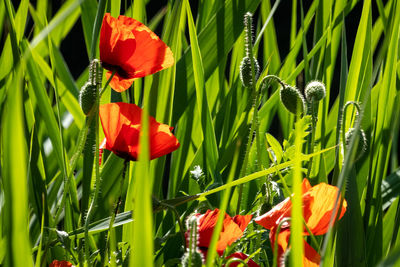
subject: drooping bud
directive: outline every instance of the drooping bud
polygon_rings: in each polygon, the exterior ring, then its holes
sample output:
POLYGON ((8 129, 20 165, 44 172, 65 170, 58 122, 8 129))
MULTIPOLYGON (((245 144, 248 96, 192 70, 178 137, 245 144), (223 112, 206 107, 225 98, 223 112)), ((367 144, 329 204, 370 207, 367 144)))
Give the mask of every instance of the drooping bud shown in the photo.
POLYGON ((185 267, 201 267, 203 262, 203 256, 197 247, 198 239, 198 227, 197 229, 198 221, 198 217, 195 215, 191 215, 187 220, 187 227, 189 231, 189 244, 181 260, 182 266, 185 267))
MULTIPOLYGON (((250 57, 245 56, 243 59, 240 66, 240 78, 242 82, 243 86, 248 87, 252 86, 252 68, 251 61, 250 57)), ((254 71, 255 76, 255 80, 257 80, 259 73, 259 65, 255 57, 253 57, 254 71)))
POLYGON ((318 81, 312 81, 308 83, 305 89, 305 95, 308 102, 312 102, 312 100, 317 101, 319 101, 323 99, 326 95, 326 90, 325 86, 322 82, 318 81))
POLYGON ((281 87, 280 92, 280 98, 283 104, 288 111, 296 115, 299 115, 303 113, 306 108, 304 98, 297 88, 293 87, 289 85, 284 86, 286 87, 281 87))
POLYGON ((97 87, 88 81, 81 89, 80 91, 79 98, 79 103, 84 114, 87 116, 92 109, 96 101, 96 93, 97 87))
POLYGON ((358 138, 358 142, 357 140, 355 141, 357 144, 356 151, 356 155, 355 160, 356 162, 359 158, 360 159, 367 149, 367 139, 364 131, 360 128, 358 131, 354 128, 350 128, 345 134, 345 140, 346 148, 349 149, 350 149, 350 142, 353 136, 356 135, 358 138))

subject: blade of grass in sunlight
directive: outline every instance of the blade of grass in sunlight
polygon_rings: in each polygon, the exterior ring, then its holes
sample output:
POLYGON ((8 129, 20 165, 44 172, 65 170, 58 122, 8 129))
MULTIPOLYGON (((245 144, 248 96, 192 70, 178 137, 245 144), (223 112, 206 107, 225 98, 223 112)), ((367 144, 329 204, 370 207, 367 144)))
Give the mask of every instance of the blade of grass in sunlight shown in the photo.
POLYGON ((145 106, 142 112, 140 138, 140 151, 139 160, 135 169, 135 175, 133 180, 134 184, 134 190, 133 199, 128 199, 127 201, 134 201, 133 208, 133 233, 130 237, 131 250, 130 257, 129 266, 153 266, 153 255, 154 251, 153 244, 153 220, 151 198, 153 182, 149 177, 150 154, 149 139, 149 121, 147 108, 148 106, 146 101, 145 106))
MULTIPOLYGON (((211 266, 215 266, 214 259, 217 254, 217 243, 219 239, 220 233, 223 227, 223 222, 225 218, 225 213, 228 205, 230 194, 231 188, 228 188, 224 193, 222 197, 221 203, 219 207, 220 212, 215 226, 213 232, 211 240, 209 247, 209 251, 207 255, 206 264, 207 267, 211 266)), ((227 181, 229 183, 234 180, 235 171, 238 160, 240 147, 240 141, 236 147, 235 154, 234 152, 233 160, 227 181)))
POLYGON ((204 72, 200 49, 198 43, 196 31, 191 11, 189 2, 186 0, 186 6, 189 32, 192 55, 193 67, 193 71, 195 84, 197 104, 198 111, 200 115, 201 122, 204 141, 203 143, 206 159, 206 165, 210 175, 215 180, 214 173, 218 158, 218 150, 215 138, 215 133, 208 104, 207 97, 207 93, 204 86, 204 72))
POLYGON ((292 204, 290 228, 291 234, 291 245, 292 247, 290 255, 291 261, 292 262, 291 266, 295 266, 294 262, 295 263, 303 262, 304 253, 303 228, 303 219, 302 196, 302 187, 301 183, 302 179, 302 164, 301 166, 302 141, 301 132, 303 127, 304 120, 297 119, 295 126, 295 148, 293 164, 293 189, 292 204))
POLYGON ((29 240, 28 223, 29 214, 28 209, 27 170, 27 145, 24 134, 23 95, 22 68, 16 66, 13 72, 12 90, 8 90, 6 111, 3 115, 2 121, 3 131, 2 141, 4 150, 4 158, 2 169, 2 178, 4 189, 5 206, 2 210, 2 219, 5 224, 2 227, 6 237, 5 242, 7 242, 5 254, 5 266, 33 266, 31 254, 31 249, 29 240))
MULTIPOLYGON (((199 33, 198 37, 199 49, 204 58, 202 58, 205 81, 210 76, 218 65, 220 60, 228 54, 232 46, 243 30, 243 20, 238 18, 243 18, 244 13, 248 11, 253 13, 259 4, 260 0, 251 0, 242 1, 240 10, 236 8, 238 4, 236 0, 227 0, 224 5, 211 19, 206 27, 199 33), (224 39, 217 43, 220 39, 218 35, 223 36, 224 39)), ((193 100, 195 90, 193 74, 191 49, 188 49, 177 64, 177 72, 174 103, 188 103, 193 100)), ((174 109, 172 122, 175 123, 181 116, 186 107, 185 105, 174 105, 174 109)))
MULTIPOLYGON (((229 183, 227 183, 223 185, 205 192, 198 194, 199 200, 200 201, 206 200, 205 199, 206 195, 207 196, 234 186, 242 184, 263 176, 267 176, 269 174, 275 173, 275 172, 291 166, 294 164, 294 160, 290 160, 280 164, 276 165, 264 170, 257 172, 251 174, 241 178, 235 180, 229 183)), ((332 147, 319 151, 315 152, 312 154, 306 155, 302 155, 299 157, 301 161, 305 161, 310 159, 310 158, 321 154, 329 151, 330 150, 334 149, 334 147, 332 147)))
MULTIPOLYGON (((369 183, 374 187, 369 187, 367 193, 367 198, 372 197, 381 203, 381 181, 385 175, 388 165, 391 143, 389 133, 385 133, 384 130, 390 128, 394 115, 385 111, 392 110, 395 105, 399 105, 399 103, 394 103, 396 92, 396 75, 395 71, 398 52, 398 47, 400 19, 400 3, 396 2, 394 17, 392 22, 393 30, 391 34, 385 66, 381 83, 379 88, 379 99, 377 105, 377 115, 375 128, 376 132, 372 150, 374 154, 372 165, 375 171, 375 176, 369 183)), ((382 239, 382 210, 375 205, 367 204, 365 208, 365 222, 367 225, 367 249, 368 261, 376 263, 382 254, 374 252, 382 248, 382 242, 378 242, 382 239)))

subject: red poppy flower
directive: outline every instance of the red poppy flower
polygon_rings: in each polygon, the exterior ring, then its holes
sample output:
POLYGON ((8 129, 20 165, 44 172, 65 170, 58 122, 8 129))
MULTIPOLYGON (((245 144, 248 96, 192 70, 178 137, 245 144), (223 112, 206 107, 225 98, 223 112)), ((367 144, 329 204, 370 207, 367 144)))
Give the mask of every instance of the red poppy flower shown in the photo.
MULTIPOLYGON (((222 255, 227 246, 231 245, 231 244, 242 236, 244 231, 251 220, 252 215, 237 215, 232 218, 227 214, 225 212, 225 217, 223 223, 223 227, 220 233, 219 239, 217 245, 217 251, 219 255, 222 255)), ((199 218, 198 230, 199 238, 198 242, 198 246, 200 250, 206 259, 207 250, 210 244, 215 225, 216 225, 219 213, 220 213, 219 208, 214 210, 209 210, 204 214, 194 214, 199 218)), ((188 231, 185 236, 188 237, 188 231)))
POLYGON ((73 266, 72 263, 71 263, 67 261, 61 261, 55 260, 48 266, 51 267, 71 267, 73 266))
MULTIPOLYGON (((325 234, 328 230, 331 216, 335 207, 335 203, 339 190, 337 187, 329 185, 325 183, 321 183, 313 187, 312 188, 307 179, 304 179, 302 186, 303 193, 302 197, 303 207, 303 214, 305 223, 313 235, 320 235, 325 234)), ((255 222, 261 225, 267 229, 271 230, 269 235, 272 247, 274 247, 277 228, 284 218, 290 217, 292 204, 290 198, 287 198, 264 215, 255 218, 255 222)), ((281 259, 288 246, 290 234, 290 223, 283 223, 277 240, 278 246, 278 258, 279 266, 282 266, 281 259)), ((305 255, 303 262, 303 266, 319 266, 320 256, 308 243, 304 241, 305 255)), ((343 199, 339 220, 343 216, 346 210, 347 204, 346 200, 343 199)), ((303 235, 309 235, 308 231, 304 229, 303 235)))
MULTIPOLYGON (((137 160, 140 149, 139 148, 139 137, 141 126, 141 120, 142 110, 134 104, 120 102, 118 103, 111 103, 100 106, 100 117, 106 140, 106 146, 105 148, 113 152, 120 157, 131 160, 137 160)), ((150 153, 150 159, 154 159, 170 153, 178 148, 180 145, 175 136, 171 133, 172 127, 157 122, 153 117, 149 116, 149 131, 150 153)))
MULTIPOLYGON (((249 256, 241 252, 236 252, 225 258, 228 259, 233 258, 237 258, 242 260, 245 261, 248 257, 249 256)), ((258 267, 260 266, 251 259, 250 258, 247 262, 247 266, 250 267, 258 267)), ((241 263, 239 262, 234 262, 230 264, 229 267, 236 267, 241 263)))
POLYGON ((103 67, 108 70, 107 79, 111 76, 111 71, 115 70, 116 72, 110 84, 113 89, 119 92, 122 92, 130 87, 134 79, 146 76, 172 66, 174 62, 173 54, 169 47, 154 33, 147 27, 140 22, 128 17, 121 15, 117 18, 113 18, 109 13, 106 13, 103 19, 100 35, 100 57, 103 67))

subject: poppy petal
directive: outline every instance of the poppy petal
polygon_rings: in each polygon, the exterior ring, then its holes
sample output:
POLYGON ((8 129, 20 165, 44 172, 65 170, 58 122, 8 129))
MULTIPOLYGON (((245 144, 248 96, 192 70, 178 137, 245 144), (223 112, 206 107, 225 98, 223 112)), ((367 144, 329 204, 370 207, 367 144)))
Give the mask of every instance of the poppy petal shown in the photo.
MULTIPOLYGON (((135 160, 138 158, 139 150, 139 138, 141 126, 141 120, 142 110, 134 104, 120 102, 101 105, 99 111, 104 133, 106 138, 106 149, 113 151, 118 156, 131 160, 135 160)), ((177 149, 180 145, 177 139, 170 131, 171 128, 167 125, 162 124, 157 122, 153 117, 149 116, 149 120, 150 128, 149 132, 150 140, 150 159, 160 157, 177 149)))
POLYGON ((71 263, 67 261, 61 261, 55 260, 48 266, 51 267, 71 267, 73 266, 72 263, 71 263))
MULTIPOLYGON (((251 219, 251 215, 239 215, 235 216, 235 220, 225 213, 223 224, 223 228, 221 230, 217 245, 217 251, 219 255, 222 255, 224 250, 230 245, 242 236, 244 230, 251 219)), ((199 217, 198 232, 199 236, 198 245, 201 251, 205 250, 209 247, 214 229, 217 222, 218 217, 220 213, 220 209, 216 209, 212 210, 208 210, 205 214, 195 214, 199 217)))
POLYGON ((314 248, 309 245, 305 240, 304 242, 304 251, 303 266, 306 267, 318 267, 321 259, 321 257, 314 248))
MULTIPOLYGON (((305 214, 305 220, 307 225, 311 231, 315 235, 321 235, 326 233, 328 229, 331 216, 335 207, 337 195, 339 193, 339 189, 337 187, 324 183, 320 183, 312 188, 304 194, 303 198, 311 197, 315 199, 309 210, 310 214, 305 214)), ((339 219, 343 216, 346 210, 347 206, 346 200, 343 200, 341 211, 339 219)), ((337 209, 336 215, 338 211, 337 209)))
POLYGON ((171 66, 174 64, 173 54, 171 50, 159 37, 143 24, 135 19, 120 15, 118 18, 114 18, 107 12, 103 19, 100 35, 100 57, 103 67, 111 71, 117 71, 109 85, 116 91, 121 92, 130 87, 134 79, 149 75, 171 66))
MULTIPOLYGON (((245 261, 248 257, 249 256, 241 252, 236 252, 225 258, 228 259, 233 258, 237 258, 245 261)), ((250 267, 258 267, 260 266, 251 259, 250 258, 247 262, 247 266, 250 267)), ((241 263, 239 262, 234 262, 230 264, 229 267, 236 267, 241 263)))
MULTIPOLYGON (((114 90, 118 92, 122 92, 130 88, 131 87, 133 82, 136 78, 126 79, 125 79, 118 75, 118 73, 115 73, 111 81, 110 82, 110 87, 114 89, 114 90)), ((106 74, 106 79, 108 80, 111 76, 112 72, 108 71, 106 74)))
POLYGON ((242 231, 243 233, 247 226, 250 222, 252 218, 252 215, 237 215, 232 218, 233 220, 239 227, 242 231))

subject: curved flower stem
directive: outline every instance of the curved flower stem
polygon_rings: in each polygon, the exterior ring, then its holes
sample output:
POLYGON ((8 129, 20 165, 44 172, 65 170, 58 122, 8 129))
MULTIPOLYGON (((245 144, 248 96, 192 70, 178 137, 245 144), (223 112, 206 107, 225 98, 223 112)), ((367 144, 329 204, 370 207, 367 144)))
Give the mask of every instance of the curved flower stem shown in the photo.
POLYGON ((354 105, 355 106, 357 110, 356 117, 356 123, 359 115, 360 113, 361 115, 361 108, 357 102, 351 101, 347 101, 349 102, 346 102, 343 108, 343 113, 341 129, 342 131, 342 137, 343 149, 344 155, 346 151, 345 138, 346 128, 345 130, 346 124, 346 117, 347 109, 350 105, 354 105))
MULTIPOLYGON (((263 78, 260 84, 259 90, 257 90, 254 82, 252 83, 253 101, 253 117, 246 148, 245 152, 245 156, 242 167, 240 173, 240 177, 244 177, 246 173, 249 155, 253 137, 254 132, 255 130, 255 134, 257 153, 257 159, 260 165, 261 163, 261 146, 259 134, 258 112, 259 100, 260 102, 259 96, 264 86, 267 86, 269 80, 274 80, 279 83, 284 87, 286 86, 284 82, 276 75, 268 75, 263 78)), ((243 190, 243 185, 240 185, 239 190, 239 195, 237 208, 236 213, 238 214, 240 213, 240 209, 243 190)), ((272 200, 271 195, 272 191, 270 183, 268 181, 267 185, 268 197, 269 197, 268 201, 272 204, 272 200)), ((254 63, 251 56, 252 68, 253 81, 255 80, 254 63)))

